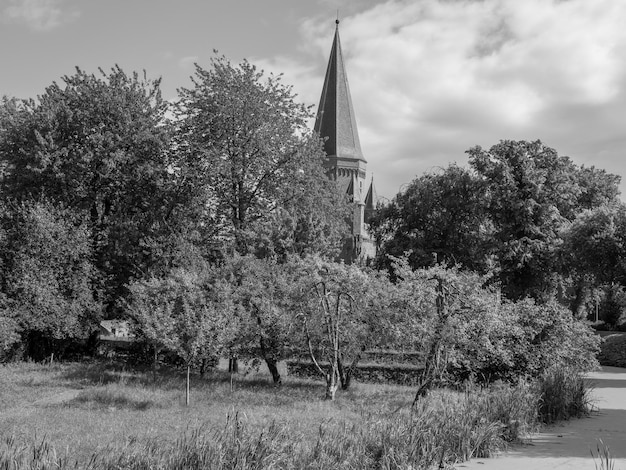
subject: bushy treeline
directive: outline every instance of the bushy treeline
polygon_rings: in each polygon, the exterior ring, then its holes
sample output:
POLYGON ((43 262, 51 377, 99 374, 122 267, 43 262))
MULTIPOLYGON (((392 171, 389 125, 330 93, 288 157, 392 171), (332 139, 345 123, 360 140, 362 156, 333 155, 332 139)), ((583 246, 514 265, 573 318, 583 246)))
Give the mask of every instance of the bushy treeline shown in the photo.
POLYGON ((472 377, 484 381, 540 374, 550 364, 572 364, 590 368, 597 345, 590 333, 558 303, 557 252, 562 244, 559 230, 583 208, 593 209, 615 200, 617 178, 596 170, 579 169, 539 143, 502 143, 488 154, 477 148, 471 151, 475 174, 453 167, 440 176, 425 175, 380 212, 377 229, 387 270, 379 271, 335 263, 349 226, 351 205, 324 173, 321 140, 306 128, 310 112, 276 76, 266 77, 247 61, 235 66, 223 57, 214 57, 208 70, 197 66, 191 88, 181 90, 175 105, 162 100, 158 81, 116 69, 94 75, 80 70, 47 88, 36 100, 3 99, 0 109, 0 349, 5 357, 23 352, 34 358, 63 353, 72 340, 88 338, 102 317, 132 319, 138 335, 156 354, 162 349, 176 353, 188 366, 203 370, 217 355, 263 359, 277 383, 281 380, 276 364, 282 358, 305 354, 312 359, 326 383, 328 399, 341 387, 346 389, 364 351, 374 348, 422 352, 424 386, 472 377), (432 252, 440 255, 432 267, 432 252))
POLYGON ((503 300, 496 289, 489 287, 482 276, 442 266, 421 270, 412 270, 405 258, 394 260, 394 282, 387 273, 323 260, 316 256, 287 258, 281 262, 249 256, 225 260, 219 265, 174 270, 165 277, 140 280, 130 284, 127 311, 137 323, 140 334, 157 350, 164 349, 176 352, 188 366, 201 370, 210 358, 231 356, 265 361, 277 384, 281 381, 276 362, 295 356, 305 356, 313 361, 326 385, 326 397, 333 400, 338 389, 349 389, 352 374, 366 351, 388 349, 418 352, 422 367, 419 395, 436 386, 447 385, 457 386, 464 381, 490 383, 500 380, 514 382, 524 377, 537 377, 554 367, 570 367, 580 371, 595 367, 599 338, 586 326, 574 318, 569 310, 557 302, 540 304, 529 298, 518 301, 503 300))
POLYGON ((236 253, 274 259, 311 253, 332 256, 340 249, 349 204, 323 172, 324 153, 319 140, 306 126, 311 111, 294 100, 294 93, 275 76, 266 77, 248 62, 233 66, 225 57, 215 56, 208 71, 198 66, 190 89, 182 89, 175 105, 162 100, 159 81, 137 74, 128 74, 118 67, 95 75, 79 70, 48 87, 37 99, 3 98, 0 107, 0 349, 2 355, 22 353, 37 357, 63 352, 71 339, 84 338, 96 329, 100 318, 126 317, 125 302, 131 285, 139 280, 165 277, 180 267, 219 263, 236 253))
POLYGON ((593 167, 579 166, 539 141, 502 141, 487 150, 479 147, 468 150, 469 168, 463 168, 453 164, 438 172, 419 176, 389 203, 380 208, 373 223, 380 248, 377 261, 379 266, 389 266, 389 255, 400 256, 408 251, 411 267, 420 268, 443 262, 461 265, 465 269, 492 275, 492 282, 497 282, 504 296, 513 300, 529 297, 541 303, 557 300, 566 305, 580 318, 595 319, 596 313, 611 326, 617 324, 626 304, 623 288, 626 281, 624 241, 626 210, 619 198, 620 177, 593 167))

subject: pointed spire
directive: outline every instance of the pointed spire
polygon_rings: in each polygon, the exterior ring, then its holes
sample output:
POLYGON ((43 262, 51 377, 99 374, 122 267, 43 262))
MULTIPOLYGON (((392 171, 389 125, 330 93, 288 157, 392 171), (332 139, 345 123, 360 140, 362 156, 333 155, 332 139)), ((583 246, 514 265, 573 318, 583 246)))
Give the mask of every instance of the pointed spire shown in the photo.
POLYGON ((324 149, 329 157, 336 157, 341 160, 358 160, 366 162, 362 154, 356 123, 355 115, 349 90, 348 81, 341 48, 339 34, 339 18, 336 22, 336 29, 326 73, 325 80, 319 105, 314 130, 319 133, 321 138, 327 138, 324 145, 324 149))
POLYGON ((373 210, 375 209, 376 201, 377 196, 374 184, 374 180, 373 175, 364 201, 365 202, 366 210, 373 210))
POLYGON ((374 184, 374 179, 372 175, 371 182, 364 200, 364 223, 369 224, 374 215, 376 211, 377 195, 376 190, 374 184))

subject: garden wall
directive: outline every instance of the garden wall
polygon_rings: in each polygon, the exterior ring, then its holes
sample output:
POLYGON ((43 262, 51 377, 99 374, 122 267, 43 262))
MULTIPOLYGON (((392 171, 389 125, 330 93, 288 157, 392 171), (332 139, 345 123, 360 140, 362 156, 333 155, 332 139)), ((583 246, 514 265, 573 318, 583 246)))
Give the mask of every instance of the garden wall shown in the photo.
MULTIPOLYGON (((409 364, 392 364, 363 363, 358 365, 354 371, 352 377, 353 382, 370 383, 396 384, 400 385, 415 386, 418 381, 419 374, 423 367, 409 364)), ((304 378, 321 379, 320 374, 315 366, 310 360, 302 359, 292 359, 286 361, 287 371, 288 375, 304 378)), ((327 367, 329 363, 320 363, 323 369, 327 367)))

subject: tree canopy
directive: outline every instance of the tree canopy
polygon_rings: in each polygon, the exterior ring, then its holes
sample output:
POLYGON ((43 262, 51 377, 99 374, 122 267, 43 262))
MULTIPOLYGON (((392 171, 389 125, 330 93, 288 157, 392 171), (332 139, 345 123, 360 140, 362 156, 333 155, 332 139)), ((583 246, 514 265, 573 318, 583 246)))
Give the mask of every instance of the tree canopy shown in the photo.
POLYGON ((432 266, 439 261, 462 265, 465 269, 494 274, 506 296, 514 300, 529 296, 543 301, 554 296, 565 268, 562 263, 563 230, 582 212, 615 202, 618 196, 619 177, 591 167, 577 166, 567 157, 562 156, 539 141, 502 141, 487 150, 477 146, 468 150, 469 168, 464 170, 453 164, 439 174, 428 174, 417 178, 387 205, 382 207, 374 222, 375 232, 381 245, 378 264, 388 266, 387 255, 399 256, 410 251, 409 259, 414 267, 432 266))
POLYGON ((151 255, 144 242, 162 231, 172 210, 172 192, 168 186, 170 178, 168 173, 169 133, 165 120, 166 105, 160 94, 160 80, 150 80, 135 73, 129 76, 118 66, 107 73, 89 74, 79 69, 72 75, 63 77, 62 85, 54 83, 36 100, 4 99, 0 116, 0 159, 3 169, 0 192, 3 198, 21 201, 45 198, 85 216, 91 233, 94 263, 103 276, 105 303, 111 306, 131 278, 140 276, 150 263, 151 255))
POLYGON ((178 104, 178 171, 187 178, 193 178, 202 218, 214 231, 214 237, 229 250, 235 250, 241 254, 322 251, 330 253, 337 249, 345 228, 346 204, 334 183, 324 176, 322 164, 325 157, 320 141, 307 127, 307 121, 311 116, 309 109, 296 101, 291 88, 283 84, 280 76, 266 76, 247 60, 236 66, 222 56, 211 59, 211 68, 207 71, 197 64, 192 89, 180 89, 180 100, 178 104))

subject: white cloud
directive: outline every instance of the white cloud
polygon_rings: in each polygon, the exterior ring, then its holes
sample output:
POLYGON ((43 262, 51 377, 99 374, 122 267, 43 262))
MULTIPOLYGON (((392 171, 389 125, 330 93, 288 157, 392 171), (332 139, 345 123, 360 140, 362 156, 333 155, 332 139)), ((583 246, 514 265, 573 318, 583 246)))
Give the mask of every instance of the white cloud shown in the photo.
POLYGON ((74 20, 80 15, 78 11, 74 10, 65 10, 62 6, 62 0, 8 0, 8 5, 2 10, 2 15, 5 20, 18 23, 24 23, 33 30, 42 32, 51 30, 63 24, 74 20))
MULTIPOLYGON (((608 142, 623 142, 623 119, 614 119, 626 97, 626 2, 610 0, 484 0, 480 1, 464 0, 390 0, 342 19, 340 32, 363 149, 371 170, 377 174, 378 188, 386 196, 392 196, 400 185, 416 175, 435 166, 444 166, 453 161, 465 162, 464 150, 477 144, 489 147, 502 139, 540 139, 563 154, 581 152, 579 161, 593 159, 588 153, 597 145, 598 157, 609 171, 620 172, 608 142)), ((303 40, 301 57, 266 60, 285 71, 289 83, 296 83, 305 101, 317 103, 334 28, 333 20, 315 18, 303 22, 301 26, 303 40)))

